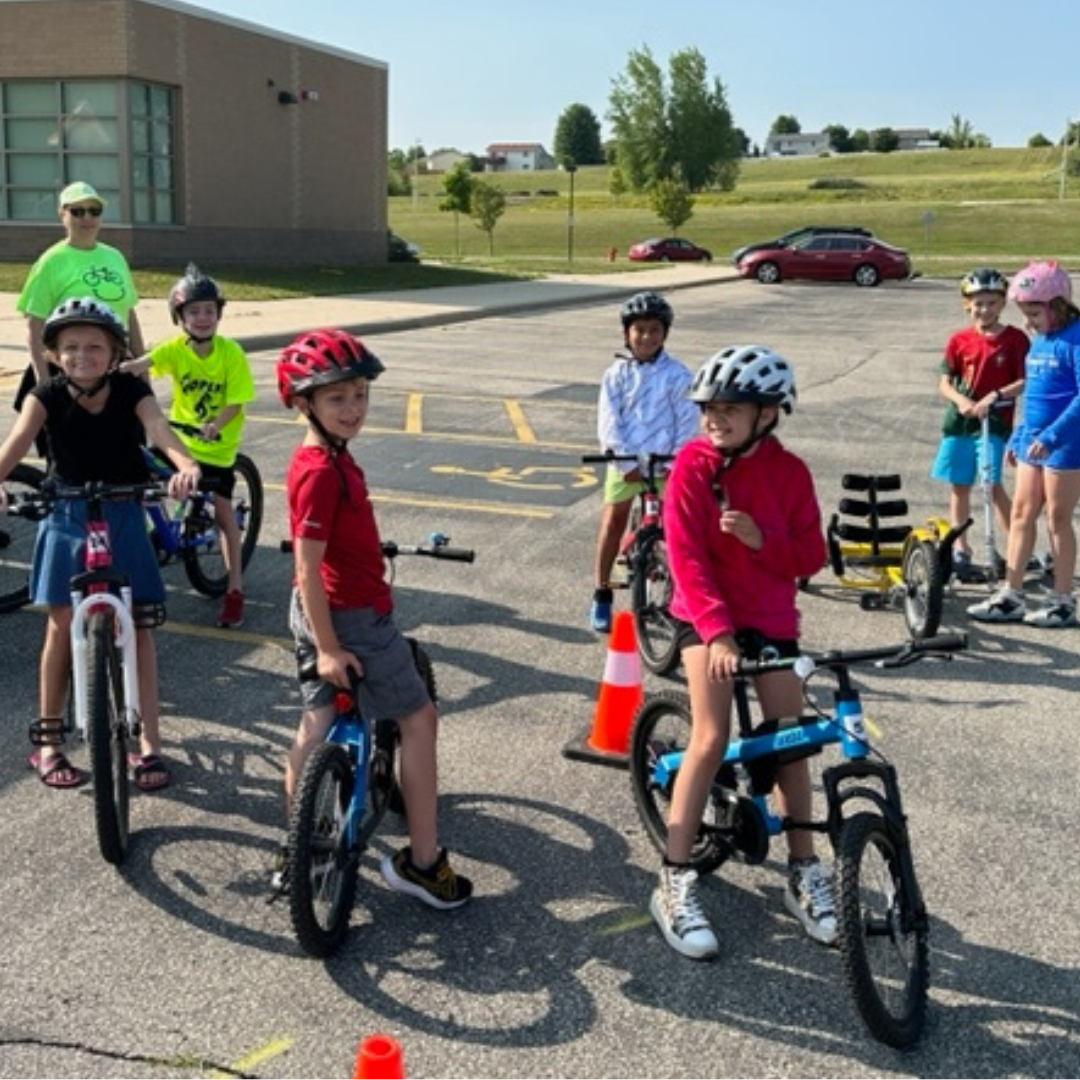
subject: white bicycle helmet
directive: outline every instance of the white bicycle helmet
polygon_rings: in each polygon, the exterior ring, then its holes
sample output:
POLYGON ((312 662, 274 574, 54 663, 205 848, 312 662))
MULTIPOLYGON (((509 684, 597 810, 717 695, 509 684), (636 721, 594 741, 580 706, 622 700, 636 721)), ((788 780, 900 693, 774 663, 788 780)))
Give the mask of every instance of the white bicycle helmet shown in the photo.
POLYGON ((792 365, 784 358, 763 345, 740 345, 726 348, 716 353, 697 372, 688 394, 691 400, 703 405, 713 402, 746 402, 778 406, 788 413, 793 411, 797 395, 792 365))

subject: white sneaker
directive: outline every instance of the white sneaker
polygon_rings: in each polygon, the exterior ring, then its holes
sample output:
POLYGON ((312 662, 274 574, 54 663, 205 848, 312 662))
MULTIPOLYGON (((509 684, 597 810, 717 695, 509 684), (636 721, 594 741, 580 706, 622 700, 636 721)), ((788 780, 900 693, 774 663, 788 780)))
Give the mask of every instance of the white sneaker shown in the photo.
POLYGON ((986 600, 968 607, 966 612, 977 621, 990 622, 1019 622, 1025 619, 1026 607, 1024 593, 1004 586, 986 600))
POLYGON ((1073 626, 1077 624, 1075 599, 1071 595, 1051 593, 1038 607, 1025 613, 1023 621, 1028 625, 1046 628, 1056 628, 1073 626))
POLYGON ((811 860, 801 860, 789 865, 789 880, 784 896, 785 905, 791 914, 797 917, 810 937, 822 944, 833 945, 837 939, 837 923, 835 909, 832 872, 815 857, 811 860))
POLYGON ((683 955, 693 959, 711 959, 718 954, 718 941, 701 907, 696 888, 697 872, 689 867, 662 866, 659 881, 651 897, 650 912, 670 946, 683 955))

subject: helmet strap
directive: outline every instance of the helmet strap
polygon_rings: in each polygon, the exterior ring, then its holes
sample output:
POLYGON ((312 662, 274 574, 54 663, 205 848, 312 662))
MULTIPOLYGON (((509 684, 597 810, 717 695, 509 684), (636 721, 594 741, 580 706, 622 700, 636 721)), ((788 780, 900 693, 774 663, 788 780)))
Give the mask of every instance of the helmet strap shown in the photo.
POLYGON ((213 334, 201 337, 192 333, 185 328, 187 342, 201 345, 209 343, 213 341, 215 335, 213 334))
POLYGON ((345 450, 348 441, 331 435, 316 414, 312 397, 306 397, 307 405, 305 415, 309 423, 330 450, 332 455, 335 456, 345 450))

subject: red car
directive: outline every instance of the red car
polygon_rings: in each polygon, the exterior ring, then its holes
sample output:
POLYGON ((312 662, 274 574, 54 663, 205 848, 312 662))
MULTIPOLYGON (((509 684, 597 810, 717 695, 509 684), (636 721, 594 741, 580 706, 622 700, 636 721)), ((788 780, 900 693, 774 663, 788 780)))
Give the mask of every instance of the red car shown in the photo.
POLYGON ((683 238, 670 237, 650 239, 631 245, 628 252, 629 259, 635 261, 712 261, 712 252, 683 238))
POLYGON ((767 284, 773 284, 788 279, 805 279, 825 281, 851 281, 860 286, 875 286, 884 280, 906 280, 912 275, 909 253, 872 237, 832 234, 812 236, 786 247, 768 247, 748 252, 739 259, 736 265, 740 275, 767 284))

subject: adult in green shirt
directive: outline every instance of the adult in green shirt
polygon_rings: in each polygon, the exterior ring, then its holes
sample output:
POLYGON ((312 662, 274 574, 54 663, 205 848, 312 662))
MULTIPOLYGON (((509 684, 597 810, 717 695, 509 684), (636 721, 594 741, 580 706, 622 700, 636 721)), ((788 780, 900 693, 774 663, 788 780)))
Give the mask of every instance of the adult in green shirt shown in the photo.
POLYGON ((45 321, 51 312, 65 300, 89 296, 108 305, 126 326, 133 355, 141 355, 144 350, 142 334, 135 311, 138 295, 128 263, 121 251, 98 240, 105 201, 89 183, 78 181, 66 186, 59 197, 59 216, 67 235, 44 251, 31 268, 17 302, 17 309, 27 317, 30 363, 15 398, 15 410, 19 410, 26 395, 35 384, 58 372, 50 366, 42 339, 45 321))

